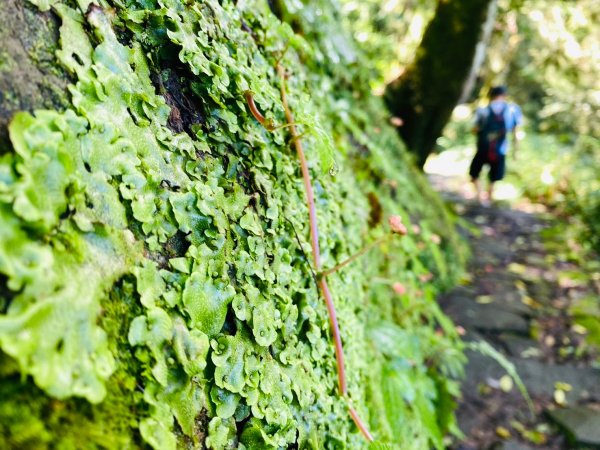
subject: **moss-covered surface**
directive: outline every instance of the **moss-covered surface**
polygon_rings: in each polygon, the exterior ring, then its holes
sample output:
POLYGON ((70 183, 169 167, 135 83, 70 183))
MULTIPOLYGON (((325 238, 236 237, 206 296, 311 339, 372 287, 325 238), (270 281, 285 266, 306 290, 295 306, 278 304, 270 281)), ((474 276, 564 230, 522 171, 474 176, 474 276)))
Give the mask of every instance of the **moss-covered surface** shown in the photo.
POLYGON ((369 95, 360 51, 336 20, 336 5, 324 0, 301 8, 286 2, 285 17, 302 36, 275 16, 266 2, 103 1, 98 7, 87 1, 36 0, 39 8, 59 16, 61 26, 56 63, 72 77, 66 109, 17 113, 10 125, 11 145, 0 152, 0 384, 2 394, 0 448, 290 448, 363 448, 368 446, 349 417, 350 400, 378 441, 404 449, 442 448, 442 437, 453 425, 451 410, 463 359, 456 332, 434 303, 436 292, 454 281, 462 266, 462 251, 448 214, 404 152, 379 101, 369 95), (345 349, 349 399, 338 397, 336 368, 327 311, 311 273, 308 216, 299 165, 286 127, 269 132, 251 116, 244 94, 250 90, 263 114, 277 125, 285 124, 276 63, 286 66, 289 103, 301 131, 315 190, 323 265, 331 268, 387 232, 387 217, 395 213, 415 226, 407 236, 387 241, 351 265, 329 277, 345 349))

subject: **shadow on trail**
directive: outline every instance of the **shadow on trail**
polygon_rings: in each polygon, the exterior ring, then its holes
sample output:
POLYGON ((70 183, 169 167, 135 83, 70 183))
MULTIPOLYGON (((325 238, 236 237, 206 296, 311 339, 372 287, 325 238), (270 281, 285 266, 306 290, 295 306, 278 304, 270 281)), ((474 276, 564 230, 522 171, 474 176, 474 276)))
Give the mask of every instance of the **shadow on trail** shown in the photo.
POLYGON ((472 255, 468 273, 462 285, 439 298, 441 306, 457 325, 464 328, 466 341, 486 341, 505 356, 516 368, 534 402, 535 418, 529 413, 526 401, 506 375, 506 371, 493 359, 473 351, 466 353, 469 359, 458 412, 459 425, 466 437, 452 449, 462 450, 491 449, 503 450, 600 448, 600 369, 591 367, 598 357, 585 343, 583 331, 572 322, 569 309, 575 300, 597 294, 592 285, 564 275, 576 272, 578 267, 554 252, 549 252, 543 236, 548 236, 557 219, 543 212, 543 207, 520 200, 511 206, 506 202, 485 207, 474 201, 472 189, 466 182, 464 175, 429 174, 433 186, 451 203, 464 222, 463 231, 471 246, 472 255))

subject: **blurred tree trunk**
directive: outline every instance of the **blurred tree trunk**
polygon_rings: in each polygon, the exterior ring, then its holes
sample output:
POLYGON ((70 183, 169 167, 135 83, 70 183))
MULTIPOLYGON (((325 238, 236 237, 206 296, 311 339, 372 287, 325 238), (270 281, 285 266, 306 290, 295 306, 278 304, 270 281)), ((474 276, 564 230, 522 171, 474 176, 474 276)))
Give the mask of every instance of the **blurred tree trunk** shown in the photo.
POLYGON ((423 166, 429 154, 433 151, 436 141, 450 117, 453 109, 461 98, 468 96, 483 60, 485 49, 495 21, 498 0, 439 0, 434 17, 427 27, 413 62, 402 75, 387 86, 385 94, 385 101, 392 114, 401 118, 403 122, 399 132, 407 146, 415 155, 419 165, 423 166))

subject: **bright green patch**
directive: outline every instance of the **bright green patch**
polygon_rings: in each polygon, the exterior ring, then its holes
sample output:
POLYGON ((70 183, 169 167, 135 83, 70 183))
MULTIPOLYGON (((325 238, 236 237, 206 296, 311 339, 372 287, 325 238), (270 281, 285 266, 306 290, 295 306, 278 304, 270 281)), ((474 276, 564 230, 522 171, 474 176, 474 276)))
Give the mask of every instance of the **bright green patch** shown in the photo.
MULTIPOLYGON (((447 213, 405 156, 394 130, 386 126, 381 102, 369 96, 359 69, 351 65, 359 55, 346 30, 338 35, 335 47, 328 44, 335 6, 322 1, 325 28, 306 9, 295 12, 304 29, 303 37, 273 15, 265 2, 235 3, 211 1, 189 5, 169 0, 159 2, 105 2, 116 9, 107 11, 83 1, 76 10, 59 1, 39 5, 53 7, 62 20, 59 62, 78 79, 70 88, 72 107, 64 112, 44 111, 18 114, 10 128, 14 150, 0 159, 0 284, 0 307, 0 347, 15 360, 21 375, 31 375, 46 402, 67 398, 64 415, 91 432, 97 429, 80 420, 79 401, 112 439, 109 448, 140 447, 141 441, 158 450, 205 445, 215 449, 244 448, 367 448, 337 391, 337 379, 327 311, 312 279, 304 187, 286 127, 270 133, 249 114, 243 94, 250 89, 260 109, 277 124, 285 123, 275 63, 278 59, 290 72, 287 87, 290 105, 302 134, 315 190, 324 267, 333 267, 385 232, 387 217, 393 213, 420 224, 422 231, 387 243, 330 278, 344 343, 350 400, 382 443, 438 447, 453 423, 448 398, 457 395, 452 379, 460 374, 463 360, 456 332, 435 304, 435 294, 458 276, 463 254, 447 213), (400 298, 390 286, 399 280, 408 292, 400 298), (177 71, 176 87, 165 66, 177 71), (445 235, 439 244, 430 238, 434 233, 445 235), (420 281, 431 272, 434 282, 420 281)), ((16 397, 10 397, 5 415, 24 414, 42 449, 50 439, 67 441, 75 434, 70 428, 63 437, 49 423, 61 414, 18 409, 16 397)), ((23 432, 12 418, 6 434, 13 440, 23 432)), ((103 432, 88 437, 90 447, 103 445, 103 432)))

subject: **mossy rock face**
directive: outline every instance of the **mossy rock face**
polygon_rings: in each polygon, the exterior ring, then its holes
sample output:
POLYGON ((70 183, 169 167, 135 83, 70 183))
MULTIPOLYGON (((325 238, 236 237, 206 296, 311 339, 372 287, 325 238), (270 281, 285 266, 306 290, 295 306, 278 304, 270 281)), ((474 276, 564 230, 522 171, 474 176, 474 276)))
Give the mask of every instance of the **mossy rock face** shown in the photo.
MULTIPOLYGON (((48 98, 13 115, 9 127, 10 143, 0 153, 0 371, 2 448, 289 448, 367 448, 347 411, 350 400, 379 441, 416 449, 442 445, 442 436, 452 424, 449 405, 463 361, 455 329, 435 305, 435 293, 455 280, 463 261, 462 249, 446 211, 402 149, 379 100, 370 97, 359 51, 347 31, 335 19, 335 5, 325 1, 296 11, 289 4, 285 14, 302 36, 273 14, 267 2, 100 1, 36 1, 52 24, 39 32, 51 36, 59 22, 59 47, 42 47, 53 55, 49 70, 61 80, 71 79, 63 109, 48 98), (282 81, 306 152, 316 200, 323 268, 333 267, 388 233, 386 218, 393 214, 420 226, 404 237, 389 239, 329 278, 344 342, 349 399, 340 398, 327 310, 314 282, 304 184, 288 127, 281 98, 282 81), (252 116, 248 102, 249 91, 261 113, 277 127, 270 132, 252 116), (278 62, 288 71, 284 82, 276 71, 278 62)), ((60 92, 64 82, 46 80, 60 92)))

